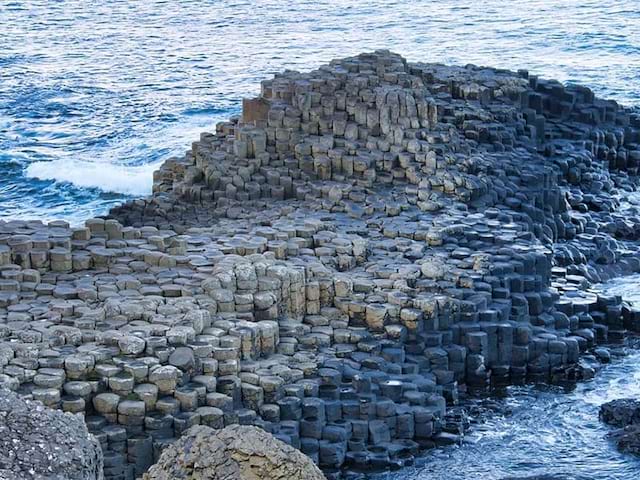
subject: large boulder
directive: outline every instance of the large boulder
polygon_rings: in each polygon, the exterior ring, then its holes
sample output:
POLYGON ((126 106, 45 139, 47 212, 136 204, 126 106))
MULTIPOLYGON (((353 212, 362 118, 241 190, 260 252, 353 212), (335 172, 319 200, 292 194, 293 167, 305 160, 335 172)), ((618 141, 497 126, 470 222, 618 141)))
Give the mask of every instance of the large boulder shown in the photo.
POLYGON ((232 425, 218 431, 206 426, 195 426, 186 431, 180 439, 163 451, 159 460, 144 476, 143 480, 172 480, 177 479, 224 480, 325 480, 324 476, 315 464, 306 456, 299 451, 277 439, 265 431, 253 426, 232 425))
POLYGON ((628 399, 618 399, 601 405, 600 412, 600 417, 604 422, 617 427, 621 427, 607 434, 616 444, 619 451, 640 455, 640 400, 628 399))
POLYGON ((0 478, 29 479, 101 480, 103 476, 103 460, 101 446, 94 436, 89 433, 83 419, 79 416, 48 408, 37 402, 25 400, 9 390, 0 389, 0 478))
POLYGON ((606 423, 618 427, 624 427, 633 424, 640 424, 640 400, 628 399, 617 399, 601 405, 600 410, 600 418, 606 423))

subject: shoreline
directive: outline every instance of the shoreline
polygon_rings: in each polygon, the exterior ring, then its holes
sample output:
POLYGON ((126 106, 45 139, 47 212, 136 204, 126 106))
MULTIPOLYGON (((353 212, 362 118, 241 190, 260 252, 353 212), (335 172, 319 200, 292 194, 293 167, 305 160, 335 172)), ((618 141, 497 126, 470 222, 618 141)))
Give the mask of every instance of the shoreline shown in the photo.
MULTIPOLYGON (((416 456, 414 464, 397 470, 371 474, 366 477, 378 480, 419 479, 426 477, 435 479, 458 478, 476 478, 483 475, 493 480, 538 479, 578 480, 588 478, 589 473, 575 468, 567 454, 573 447, 578 448, 571 457, 578 463, 592 446, 586 438, 573 438, 565 429, 572 429, 574 434, 582 429, 591 427, 590 422, 597 420, 600 404, 588 402, 596 412, 592 417, 584 418, 588 413, 576 397, 583 399, 585 394, 591 394, 593 388, 602 390, 602 376, 612 378, 607 369, 619 370, 628 360, 627 356, 637 359, 640 336, 632 335, 622 344, 605 344, 604 348, 610 349, 611 361, 603 362, 588 353, 590 367, 595 368, 595 374, 592 378, 558 384, 541 383, 503 386, 485 396, 470 398, 461 403, 461 407, 468 410, 471 425, 460 445, 422 451, 416 456), (493 449, 500 448, 495 437, 509 438, 511 446, 504 446, 504 452, 513 451, 513 444, 517 442, 527 455, 535 452, 534 440, 526 442, 522 437, 533 434, 538 423, 548 428, 553 425, 557 431, 567 435, 556 453, 565 455, 548 464, 549 451, 555 448, 546 442, 546 453, 539 452, 534 465, 520 464, 524 460, 522 452, 509 460, 507 455, 492 457, 493 449), (568 423, 567 418, 555 418, 559 412, 569 412, 579 418, 574 423, 568 423), (555 409, 556 405, 550 396, 557 400, 562 407, 555 409), (454 472, 448 472, 451 467, 458 469, 454 472), (521 423, 523 415, 528 422, 521 423), (576 395, 575 390, 581 391, 580 395, 576 395)), ((612 430, 606 423, 598 422, 604 431, 600 438, 614 453, 631 461, 626 467, 631 470, 638 457, 616 450, 615 442, 606 435, 612 430)), ((597 471, 589 474, 624 479, 619 470, 607 472, 605 463, 601 463, 597 471)), ((628 378, 620 376, 629 372, 618 372, 614 378, 628 378)), ((602 454, 601 445, 597 445, 598 452, 602 454)))
POLYGON ((635 192, 640 158, 640 115, 596 97, 588 88, 539 79, 528 72, 410 63, 386 50, 337 61, 307 74, 288 71, 262 83, 262 96, 244 101, 242 117, 218 124, 215 133, 203 133, 184 157, 168 159, 154 175, 153 195, 129 202, 72 230, 66 223, 0 222, 0 383, 53 407, 84 413, 105 454, 105 478, 135 478, 157 460, 161 449, 194 424, 217 428, 236 423, 258 425, 318 462, 328 478, 350 478, 349 467, 391 466, 421 446, 454 443, 462 436, 442 429, 446 413, 464 389, 486 390, 497 383, 561 380, 586 348, 640 329, 640 312, 612 296, 584 293, 587 286, 617 272, 640 272, 640 259, 624 252, 624 244, 640 239, 640 217, 617 212, 616 191, 635 192))

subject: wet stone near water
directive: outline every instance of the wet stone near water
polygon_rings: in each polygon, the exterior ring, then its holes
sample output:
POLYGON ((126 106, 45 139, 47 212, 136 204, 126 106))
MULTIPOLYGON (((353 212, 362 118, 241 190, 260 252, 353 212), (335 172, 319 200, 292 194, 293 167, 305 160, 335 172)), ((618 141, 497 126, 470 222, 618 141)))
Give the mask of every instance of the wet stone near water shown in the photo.
POLYGON ((146 471, 164 448, 192 426, 257 425, 310 456, 332 478, 351 472, 405 466, 423 448, 460 443, 467 421, 454 409, 462 393, 488 390, 490 385, 575 378, 585 373, 575 366, 582 351, 640 328, 640 313, 614 297, 588 292, 589 285, 618 273, 640 271, 640 260, 626 253, 623 242, 640 238, 640 221, 617 212, 617 192, 631 190, 640 160, 640 118, 614 103, 595 98, 589 88, 563 85, 524 72, 410 63, 387 51, 334 61, 311 73, 286 72, 262 83, 261 97, 244 102, 243 116, 218 125, 215 133, 203 133, 184 157, 169 159, 154 175, 154 195, 115 208, 107 218, 88 219, 84 227, 72 228, 63 222, 0 221, 0 384, 50 406, 84 414, 87 425, 102 444, 106 479, 132 479, 146 471))

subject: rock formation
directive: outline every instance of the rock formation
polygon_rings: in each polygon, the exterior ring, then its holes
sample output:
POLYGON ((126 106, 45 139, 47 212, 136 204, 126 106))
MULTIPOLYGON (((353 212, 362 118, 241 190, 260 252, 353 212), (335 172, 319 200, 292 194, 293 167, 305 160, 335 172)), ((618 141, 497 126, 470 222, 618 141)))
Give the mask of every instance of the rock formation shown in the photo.
POLYGON ((218 124, 214 133, 204 133, 183 157, 170 159, 154 175, 154 195, 124 205, 77 228, 61 222, 0 221, 0 383, 63 411, 82 412, 104 450, 106 479, 131 479, 147 470, 166 446, 195 424, 218 428, 235 424, 258 426, 302 451, 320 465, 328 478, 339 478, 341 471, 402 466, 422 448, 459 442, 466 422, 456 407, 460 393, 488 389, 493 384, 576 378, 579 353, 640 326, 640 313, 615 298, 588 291, 590 284, 616 274, 640 271, 640 261, 624 244, 640 237, 638 208, 620 206, 635 186, 640 158, 640 117, 612 101, 600 100, 587 88, 543 80, 527 72, 406 62, 400 55, 381 51, 338 60, 309 73, 287 71, 263 82, 261 97, 244 101, 242 117, 218 124))
POLYGON ((99 480, 103 478, 102 452, 96 439, 89 434, 82 418, 78 416, 50 409, 38 403, 24 400, 13 392, 0 388, 0 479, 15 480, 29 479, 56 480, 99 480))
POLYGON ((600 417, 605 423, 619 428, 609 433, 609 437, 613 440, 620 451, 640 455, 640 401, 632 399, 619 399, 603 404, 600 409, 600 417))
POLYGON ((632 399, 618 399, 602 404, 600 410, 600 418, 606 423, 618 427, 622 427, 633 424, 640 424, 640 401, 632 399))
POLYGON ((144 475, 143 480, 165 480, 188 479, 217 480, 324 480, 322 473, 310 459, 292 447, 276 439, 272 435, 257 427, 249 426, 232 425, 217 431, 205 426, 195 426, 188 429, 178 441, 164 450, 158 462, 144 475))

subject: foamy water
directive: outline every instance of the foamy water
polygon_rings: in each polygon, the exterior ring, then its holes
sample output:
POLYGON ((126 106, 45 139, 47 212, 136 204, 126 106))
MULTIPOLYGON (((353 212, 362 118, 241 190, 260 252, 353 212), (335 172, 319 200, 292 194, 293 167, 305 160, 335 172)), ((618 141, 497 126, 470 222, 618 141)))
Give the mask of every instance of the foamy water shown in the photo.
POLYGON ((47 162, 35 162, 29 165, 26 170, 26 177, 59 182, 66 182, 85 189, 99 189, 105 192, 118 193, 134 196, 143 196, 151 193, 153 171, 159 167, 160 163, 153 163, 137 166, 127 166, 114 163, 85 162, 70 160, 56 160, 47 162))
POLYGON ((396 1, 220 0, 118 0, 88 3, 82 0, 0 2, 0 218, 66 218, 77 223, 126 199, 150 192, 152 167, 169 156, 183 153, 203 130, 212 130, 216 122, 238 112, 243 97, 257 94, 260 80, 284 68, 311 69, 334 58, 387 47, 414 61, 436 61, 459 64, 474 63, 515 69, 526 68, 543 76, 590 85, 598 93, 626 104, 640 104, 640 8, 637 0, 485 0, 396 1))

